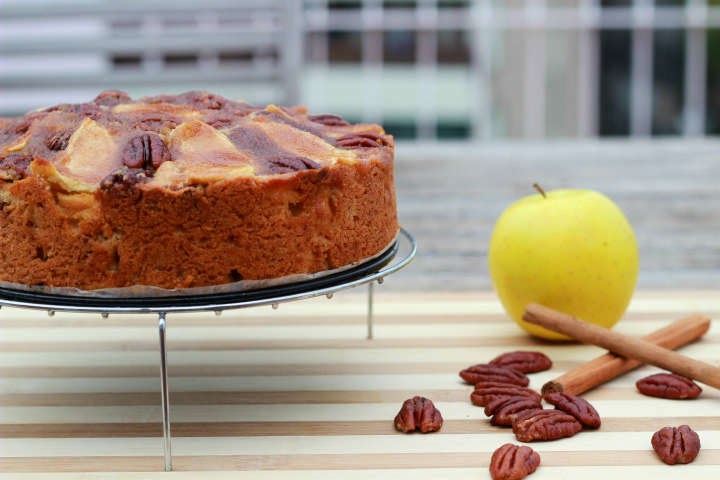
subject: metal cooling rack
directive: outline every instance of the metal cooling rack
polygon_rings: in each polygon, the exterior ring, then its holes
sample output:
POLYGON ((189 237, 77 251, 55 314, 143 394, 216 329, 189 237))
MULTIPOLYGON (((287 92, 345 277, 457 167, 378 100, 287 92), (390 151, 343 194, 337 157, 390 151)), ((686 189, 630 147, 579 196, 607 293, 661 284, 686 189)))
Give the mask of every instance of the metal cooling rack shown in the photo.
POLYGON ((171 429, 166 346, 167 314, 175 312, 208 311, 220 315, 224 310, 269 305, 276 310, 280 303, 306 299, 324 295, 330 300, 335 292, 367 284, 368 288, 367 313, 367 339, 373 339, 373 307, 375 282, 382 285, 384 278, 407 266, 417 254, 417 244, 413 236, 402 228, 397 241, 376 258, 345 271, 320 278, 276 287, 240 292, 186 296, 140 297, 85 297, 78 295, 59 295, 0 288, 0 307, 7 306, 43 310, 51 316, 57 311, 97 313, 105 318, 114 313, 154 313, 158 315, 158 329, 160 352, 160 366, 164 464, 166 472, 172 470, 171 429))

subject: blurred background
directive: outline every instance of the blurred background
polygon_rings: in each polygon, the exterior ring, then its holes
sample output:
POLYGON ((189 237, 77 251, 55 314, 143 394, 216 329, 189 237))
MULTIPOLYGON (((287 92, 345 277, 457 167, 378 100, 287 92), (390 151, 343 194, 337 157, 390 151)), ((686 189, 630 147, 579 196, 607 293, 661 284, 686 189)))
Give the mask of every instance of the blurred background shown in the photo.
POLYGON ((636 229, 641 248, 641 286, 678 288, 686 286, 720 288, 720 202, 718 142, 712 137, 720 132, 720 0, 206 0, 200 1, 0 0, 0 115, 10 116, 53 104, 89 101, 104 88, 122 89, 135 96, 205 89, 252 103, 306 104, 313 113, 334 112, 353 122, 379 122, 398 139, 397 176, 401 221, 420 238, 422 256, 416 261, 411 287, 440 281, 451 288, 481 288, 489 286, 484 258, 494 219, 514 198, 533 193, 530 184, 539 180, 549 189, 568 186, 600 189, 620 204, 636 229))
POLYGON ((0 34, 1 115, 12 115, 53 103, 87 101, 99 90, 110 87, 126 90, 135 96, 202 88, 255 103, 304 103, 315 111, 335 111, 354 121, 379 122, 400 139, 472 139, 715 134, 720 132, 720 2, 701 0, 284 0, 193 1, 1 0, 0 34))

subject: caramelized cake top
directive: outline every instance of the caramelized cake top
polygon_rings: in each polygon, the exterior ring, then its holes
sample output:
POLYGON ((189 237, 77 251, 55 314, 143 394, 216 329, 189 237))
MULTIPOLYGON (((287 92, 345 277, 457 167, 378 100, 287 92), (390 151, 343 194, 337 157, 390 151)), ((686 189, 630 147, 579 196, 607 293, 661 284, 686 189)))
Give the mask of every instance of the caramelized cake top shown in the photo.
POLYGON ((12 182, 36 174, 66 192, 90 192, 102 187, 121 184, 147 188, 159 187, 174 188, 245 176, 261 179, 305 170, 318 169, 340 162, 352 163, 363 160, 389 160, 393 154, 393 139, 378 125, 348 123, 336 115, 309 115, 304 107, 279 107, 271 104, 263 108, 227 99, 211 93, 194 91, 176 95, 163 95, 132 100, 125 92, 112 90, 103 92, 91 102, 78 104, 63 104, 31 112, 19 118, 0 118, 0 181, 12 182))

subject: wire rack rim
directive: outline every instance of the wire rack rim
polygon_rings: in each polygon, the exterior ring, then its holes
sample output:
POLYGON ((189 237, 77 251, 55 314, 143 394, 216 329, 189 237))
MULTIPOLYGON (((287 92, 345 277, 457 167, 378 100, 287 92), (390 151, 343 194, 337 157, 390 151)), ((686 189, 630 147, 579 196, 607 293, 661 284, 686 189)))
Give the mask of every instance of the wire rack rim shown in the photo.
POLYGON ((407 245, 407 251, 402 258, 395 257, 390 259, 389 263, 377 270, 362 277, 329 285, 325 287, 278 296, 272 296, 255 300, 233 301, 186 305, 130 306, 92 305, 70 305, 54 304, 50 302, 36 302, 15 300, 0 297, 0 307, 6 306, 42 310, 50 312, 80 312, 104 314, 117 313, 166 313, 170 312, 219 311, 230 309, 235 309, 271 305, 310 298, 323 295, 331 297, 333 293, 376 281, 382 282, 384 278, 397 272, 409 264, 414 258, 417 252, 417 243, 414 237, 404 228, 400 228, 398 239, 398 245, 404 241, 407 245))

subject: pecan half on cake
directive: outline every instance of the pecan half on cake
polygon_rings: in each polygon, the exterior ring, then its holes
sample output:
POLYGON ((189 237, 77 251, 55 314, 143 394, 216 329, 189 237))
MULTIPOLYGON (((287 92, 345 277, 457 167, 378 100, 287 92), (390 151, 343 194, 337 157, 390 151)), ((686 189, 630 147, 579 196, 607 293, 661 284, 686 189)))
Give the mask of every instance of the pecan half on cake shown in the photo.
POLYGON ((379 125, 349 124, 335 115, 308 115, 304 108, 256 107, 202 92, 132 99, 122 92, 108 90, 89 103, 59 105, 15 118, 0 119, 0 281, 31 285, 66 286, 87 289, 141 285, 174 288, 216 285, 241 280, 259 280, 335 269, 378 254, 392 241, 398 231, 393 174, 393 140, 379 125))

